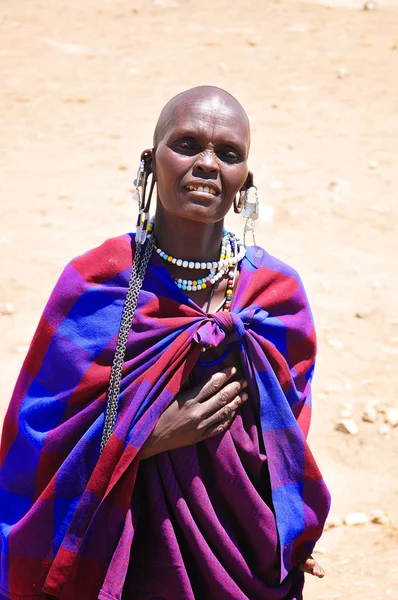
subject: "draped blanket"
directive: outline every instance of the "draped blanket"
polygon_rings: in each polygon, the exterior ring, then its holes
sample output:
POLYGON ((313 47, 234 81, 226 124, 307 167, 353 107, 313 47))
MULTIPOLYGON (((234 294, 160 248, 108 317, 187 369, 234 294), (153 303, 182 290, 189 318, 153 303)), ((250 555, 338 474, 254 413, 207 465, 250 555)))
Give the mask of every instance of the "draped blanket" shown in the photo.
POLYGON ((309 554, 321 533, 329 505, 329 495, 306 441, 310 418, 310 388, 315 356, 314 326, 303 287, 296 272, 258 247, 247 248, 230 313, 206 314, 177 287, 155 252, 150 260, 127 345, 116 427, 101 456, 99 452, 105 413, 107 387, 132 263, 134 236, 124 234, 73 260, 64 270, 45 309, 26 358, 4 423, 0 460, 0 593, 11 599, 37 600, 54 596, 70 600, 131 599, 301 599, 302 575, 294 566, 309 554), (174 450, 140 462, 139 451, 160 416, 187 380, 201 353, 203 344, 232 345, 238 354, 248 383, 249 400, 237 413, 229 432, 188 448, 174 450))

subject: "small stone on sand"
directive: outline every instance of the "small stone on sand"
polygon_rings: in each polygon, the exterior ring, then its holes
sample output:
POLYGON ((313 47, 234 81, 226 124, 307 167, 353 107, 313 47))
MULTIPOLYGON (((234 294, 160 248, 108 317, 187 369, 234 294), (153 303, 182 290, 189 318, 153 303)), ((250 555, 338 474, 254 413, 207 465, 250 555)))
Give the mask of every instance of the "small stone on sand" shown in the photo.
POLYGON ((383 525, 385 525, 389 523, 389 519, 385 513, 382 509, 374 509, 370 515, 370 519, 372 523, 383 525))
POLYGON ((343 79, 349 75, 349 70, 346 68, 342 67, 337 70, 337 76, 339 79, 343 79))
POLYGON ((391 427, 388 423, 383 423, 379 428, 378 433, 387 439, 389 439, 390 435, 391 427))
POLYGON ((8 316, 9 316, 13 314, 15 309, 13 304, 8 302, 6 302, 2 304, 0 309, 1 315, 8 316))
POLYGON ((385 423, 391 426, 392 427, 396 427, 398 424, 398 408, 387 408, 385 411, 385 423))
POLYGON ((335 424, 335 430, 353 436, 358 434, 358 426, 356 422, 352 419, 346 418, 348 419, 338 419, 335 424))
POLYGON ((367 317, 372 313, 372 309, 369 307, 365 307, 361 309, 356 311, 355 313, 355 317, 359 319, 363 319, 367 317))
POLYGON ((368 522, 369 518, 368 517, 365 513, 361 512, 357 512, 355 513, 351 513, 345 516, 344 519, 344 524, 348 526, 355 526, 363 524, 367 522, 368 522))
POLYGON ((350 419, 352 416, 352 411, 346 408, 342 408, 339 414, 339 418, 342 419, 350 419))
POLYGON ((366 422, 373 423, 375 423, 377 419, 378 415, 378 411, 374 404, 370 403, 366 405, 362 415, 362 420, 366 422))
POLYGON ((343 191, 349 187, 349 183, 345 180, 336 178, 337 179, 332 179, 329 184, 329 188, 331 191, 335 191, 339 192, 343 191))

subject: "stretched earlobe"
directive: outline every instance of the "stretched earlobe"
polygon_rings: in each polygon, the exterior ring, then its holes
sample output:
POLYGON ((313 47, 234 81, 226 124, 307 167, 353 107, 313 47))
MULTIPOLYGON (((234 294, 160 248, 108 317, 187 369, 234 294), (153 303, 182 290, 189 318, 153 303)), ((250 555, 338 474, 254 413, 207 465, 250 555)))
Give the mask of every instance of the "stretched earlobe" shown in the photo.
MULTIPOLYGON (((154 169, 154 149, 147 149, 142 152, 140 161, 140 165, 137 173, 137 177, 134 183, 136 190, 134 197, 138 202, 140 215, 142 213, 145 217, 143 221, 147 222, 149 218, 149 213, 151 201, 156 181, 154 169), (150 178, 149 194, 147 192, 149 178, 150 178)), ((143 234, 142 239, 145 240, 145 236, 143 234)), ((141 240, 141 234, 140 232, 139 237, 141 240)), ((140 226, 142 230, 142 224, 140 226)))
POLYGON ((237 214, 241 214, 244 208, 245 203, 246 199, 246 191, 254 186, 254 182, 253 173, 249 171, 245 182, 240 191, 234 200, 234 212, 237 214))
POLYGON ((153 166, 154 150, 152 149, 145 149, 141 154, 141 159, 144 163, 144 170, 147 175, 147 176, 153 172, 153 166))
POLYGON ((246 191, 242 189, 237 195, 234 199, 234 212, 237 214, 241 214, 244 208, 245 199, 246 191))
POLYGON ((250 171, 249 171, 244 185, 242 188, 242 190, 246 191, 254 186, 254 180, 253 173, 250 171))

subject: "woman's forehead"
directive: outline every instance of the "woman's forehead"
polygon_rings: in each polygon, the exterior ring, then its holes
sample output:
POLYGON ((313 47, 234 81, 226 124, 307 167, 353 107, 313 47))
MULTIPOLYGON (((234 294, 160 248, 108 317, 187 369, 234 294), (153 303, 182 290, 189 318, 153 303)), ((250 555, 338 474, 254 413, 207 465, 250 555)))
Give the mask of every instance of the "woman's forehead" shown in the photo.
POLYGON ((158 144, 161 140, 166 141, 170 137, 180 133, 184 135, 198 135, 223 136, 228 135, 231 139, 248 146, 250 142, 250 127, 248 118, 243 108, 234 98, 225 92, 219 94, 217 89, 212 93, 204 93, 195 89, 187 93, 181 94, 168 103, 161 113, 155 134, 158 144))
POLYGON ((164 141, 166 143, 170 141, 185 137, 190 137, 197 138, 204 142, 220 143, 239 147, 243 153, 247 153, 250 145, 250 133, 245 123, 239 120, 232 118, 229 114, 211 113, 205 111, 201 113, 197 112, 188 114, 176 119, 165 132, 164 141))

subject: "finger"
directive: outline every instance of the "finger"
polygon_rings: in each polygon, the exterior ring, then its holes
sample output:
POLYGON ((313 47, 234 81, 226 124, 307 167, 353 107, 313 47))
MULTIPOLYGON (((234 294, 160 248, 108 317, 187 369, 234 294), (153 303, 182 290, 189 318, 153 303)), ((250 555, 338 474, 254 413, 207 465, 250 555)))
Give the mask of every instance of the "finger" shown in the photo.
POLYGON ((202 422, 199 426, 199 428, 204 428, 205 430, 209 427, 214 426, 231 418, 232 413, 234 415, 236 411, 248 398, 248 394, 244 392, 234 396, 232 400, 211 414, 205 419, 202 422))
POLYGON ((201 436, 201 440, 207 439, 221 434, 228 430, 232 422, 236 412, 232 412, 227 418, 222 421, 212 425, 208 426, 203 432, 201 436))
POLYGON ((304 572, 310 574, 319 578, 323 578, 325 576, 325 572, 323 568, 317 563, 313 557, 308 557, 305 562, 299 563, 298 568, 304 572))
POLYGON ((229 404, 241 393, 242 393, 247 386, 247 382, 243 379, 241 380, 229 382, 214 395, 199 404, 197 408, 200 410, 201 417, 205 419, 211 416, 224 407, 229 404))
POLYGON ((219 372, 213 374, 209 380, 205 382, 201 382, 195 389, 193 396, 197 402, 203 402, 207 400, 212 397, 220 391, 236 375, 237 371, 236 367, 229 367, 219 372))

